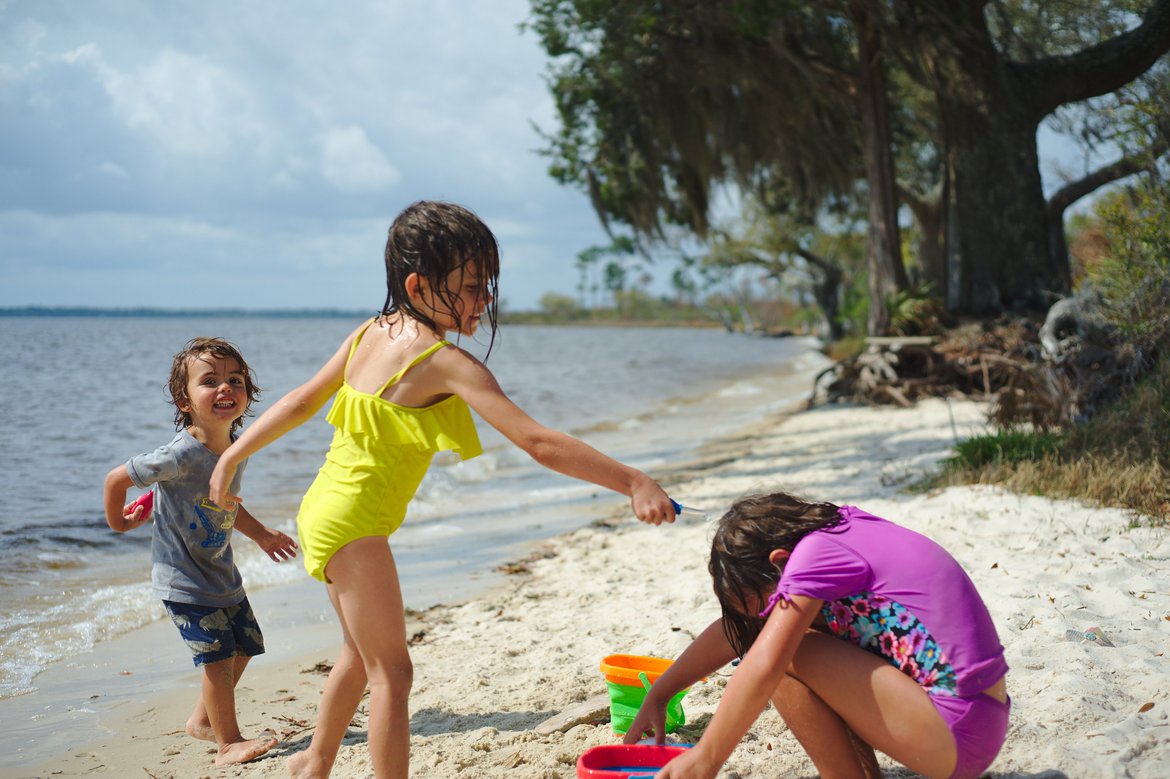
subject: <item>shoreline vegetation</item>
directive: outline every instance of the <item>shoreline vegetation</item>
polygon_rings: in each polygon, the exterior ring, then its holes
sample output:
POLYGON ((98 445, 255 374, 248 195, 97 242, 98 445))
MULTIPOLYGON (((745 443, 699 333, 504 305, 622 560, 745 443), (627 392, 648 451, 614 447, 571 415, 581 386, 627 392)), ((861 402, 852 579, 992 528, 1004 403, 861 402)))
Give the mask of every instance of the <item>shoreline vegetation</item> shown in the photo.
MULTIPOLYGON (((552 326, 609 327, 688 327, 726 330, 752 335, 771 337, 784 337, 809 334, 801 329, 782 327, 762 327, 758 329, 747 329, 722 321, 714 311, 701 307, 681 306, 670 309, 673 313, 670 317, 652 316, 645 318, 623 316, 611 310, 602 309, 566 316, 539 311, 500 312, 500 325, 522 324, 552 326)), ((199 317, 281 318, 290 317, 315 318, 361 318, 371 316, 371 311, 352 309, 258 309, 236 308, 192 309, 146 307, 116 308, 61 306, 24 306, 20 307, 0 307, 0 317, 164 317, 168 318, 199 317)))

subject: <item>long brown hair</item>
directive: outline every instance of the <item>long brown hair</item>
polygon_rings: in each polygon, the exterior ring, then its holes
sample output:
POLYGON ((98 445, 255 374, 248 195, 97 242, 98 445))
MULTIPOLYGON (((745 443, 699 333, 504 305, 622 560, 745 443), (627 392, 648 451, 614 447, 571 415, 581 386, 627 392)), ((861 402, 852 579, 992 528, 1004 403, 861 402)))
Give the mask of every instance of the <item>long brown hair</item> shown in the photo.
POLYGON ((485 312, 491 328, 490 353, 497 329, 498 278, 500 267, 499 247, 495 236, 482 220, 470 210, 460 205, 438 201, 417 201, 398 214, 389 230, 384 259, 386 274, 387 294, 381 313, 387 315, 402 312, 434 331, 439 329, 431 317, 414 306, 406 292, 406 279, 412 273, 420 274, 456 314, 457 293, 447 287, 447 275, 471 262, 478 263, 479 276, 491 300, 485 312))
POLYGON ((715 592, 721 606, 725 636, 741 658, 746 653, 760 632, 765 619, 756 615, 764 598, 774 590, 779 581, 782 568, 769 562, 769 554, 776 549, 791 551, 807 533, 835 526, 841 521, 838 506, 825 502, 810 502, 784 492, 748 496, 737 500, 717 523, 713 539, 709 567, 715 592))

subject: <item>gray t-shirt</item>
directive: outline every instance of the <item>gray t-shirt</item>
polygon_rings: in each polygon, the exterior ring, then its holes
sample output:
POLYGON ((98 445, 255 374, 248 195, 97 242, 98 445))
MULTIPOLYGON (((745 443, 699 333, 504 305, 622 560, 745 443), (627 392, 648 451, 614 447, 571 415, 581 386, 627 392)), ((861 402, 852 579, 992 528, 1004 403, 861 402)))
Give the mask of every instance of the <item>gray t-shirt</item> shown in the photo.
MULTIPOLYGON (((156 484, 153 512, 152 583, 154 593, 164 600, 214 607, 237 605, 245 596, 241 575, 234 564, 230 543, 237 510, 224 511, 208 499, 210 477, 219 457, 182 429, 171 443, 152 452, 133 457, 125 464, 133 483, 142 490, 156 484)), ((238 468, 230 488, 234 495, 238 492, 246 460, 238 468)))

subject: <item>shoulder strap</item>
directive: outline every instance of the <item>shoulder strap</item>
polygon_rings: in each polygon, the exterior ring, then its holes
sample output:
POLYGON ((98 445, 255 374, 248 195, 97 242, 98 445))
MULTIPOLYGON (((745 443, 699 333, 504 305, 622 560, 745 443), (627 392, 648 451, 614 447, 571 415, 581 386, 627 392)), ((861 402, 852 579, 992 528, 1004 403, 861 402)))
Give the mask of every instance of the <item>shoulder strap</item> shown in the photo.
POLYGON ((397 382, 409 371, 428 357, 442 348, 451 344, 445 340, 441 340, 429 347, 412 360, 410 364, 406 366, 390 378, 375 394, 379 396, 385 392, 388 387, 397 382))
POLYGON ((362 338, 371 325, 377 320, 371 318, 355 337, 346 360, 346 367, 349 364, 362 338))
POLYGON ((343 382, 348 384, 348 366, 362 338, 371 325, 377 320, 372 317, 358 333, 352 342, 343 371, 343 382))

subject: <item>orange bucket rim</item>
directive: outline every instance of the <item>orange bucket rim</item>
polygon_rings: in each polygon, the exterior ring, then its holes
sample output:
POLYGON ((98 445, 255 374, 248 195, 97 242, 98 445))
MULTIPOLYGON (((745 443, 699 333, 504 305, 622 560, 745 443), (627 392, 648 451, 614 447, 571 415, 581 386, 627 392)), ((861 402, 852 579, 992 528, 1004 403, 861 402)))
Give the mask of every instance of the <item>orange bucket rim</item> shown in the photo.
POLYGON ((630 686, 642 686, 640 678, 641 674, 645 674, 649 683, 653 684, 672 663, 670 659, 647 656, 622 654, 613 654, 605 657, 600 664, 600 670, 608 682, 630 686))

